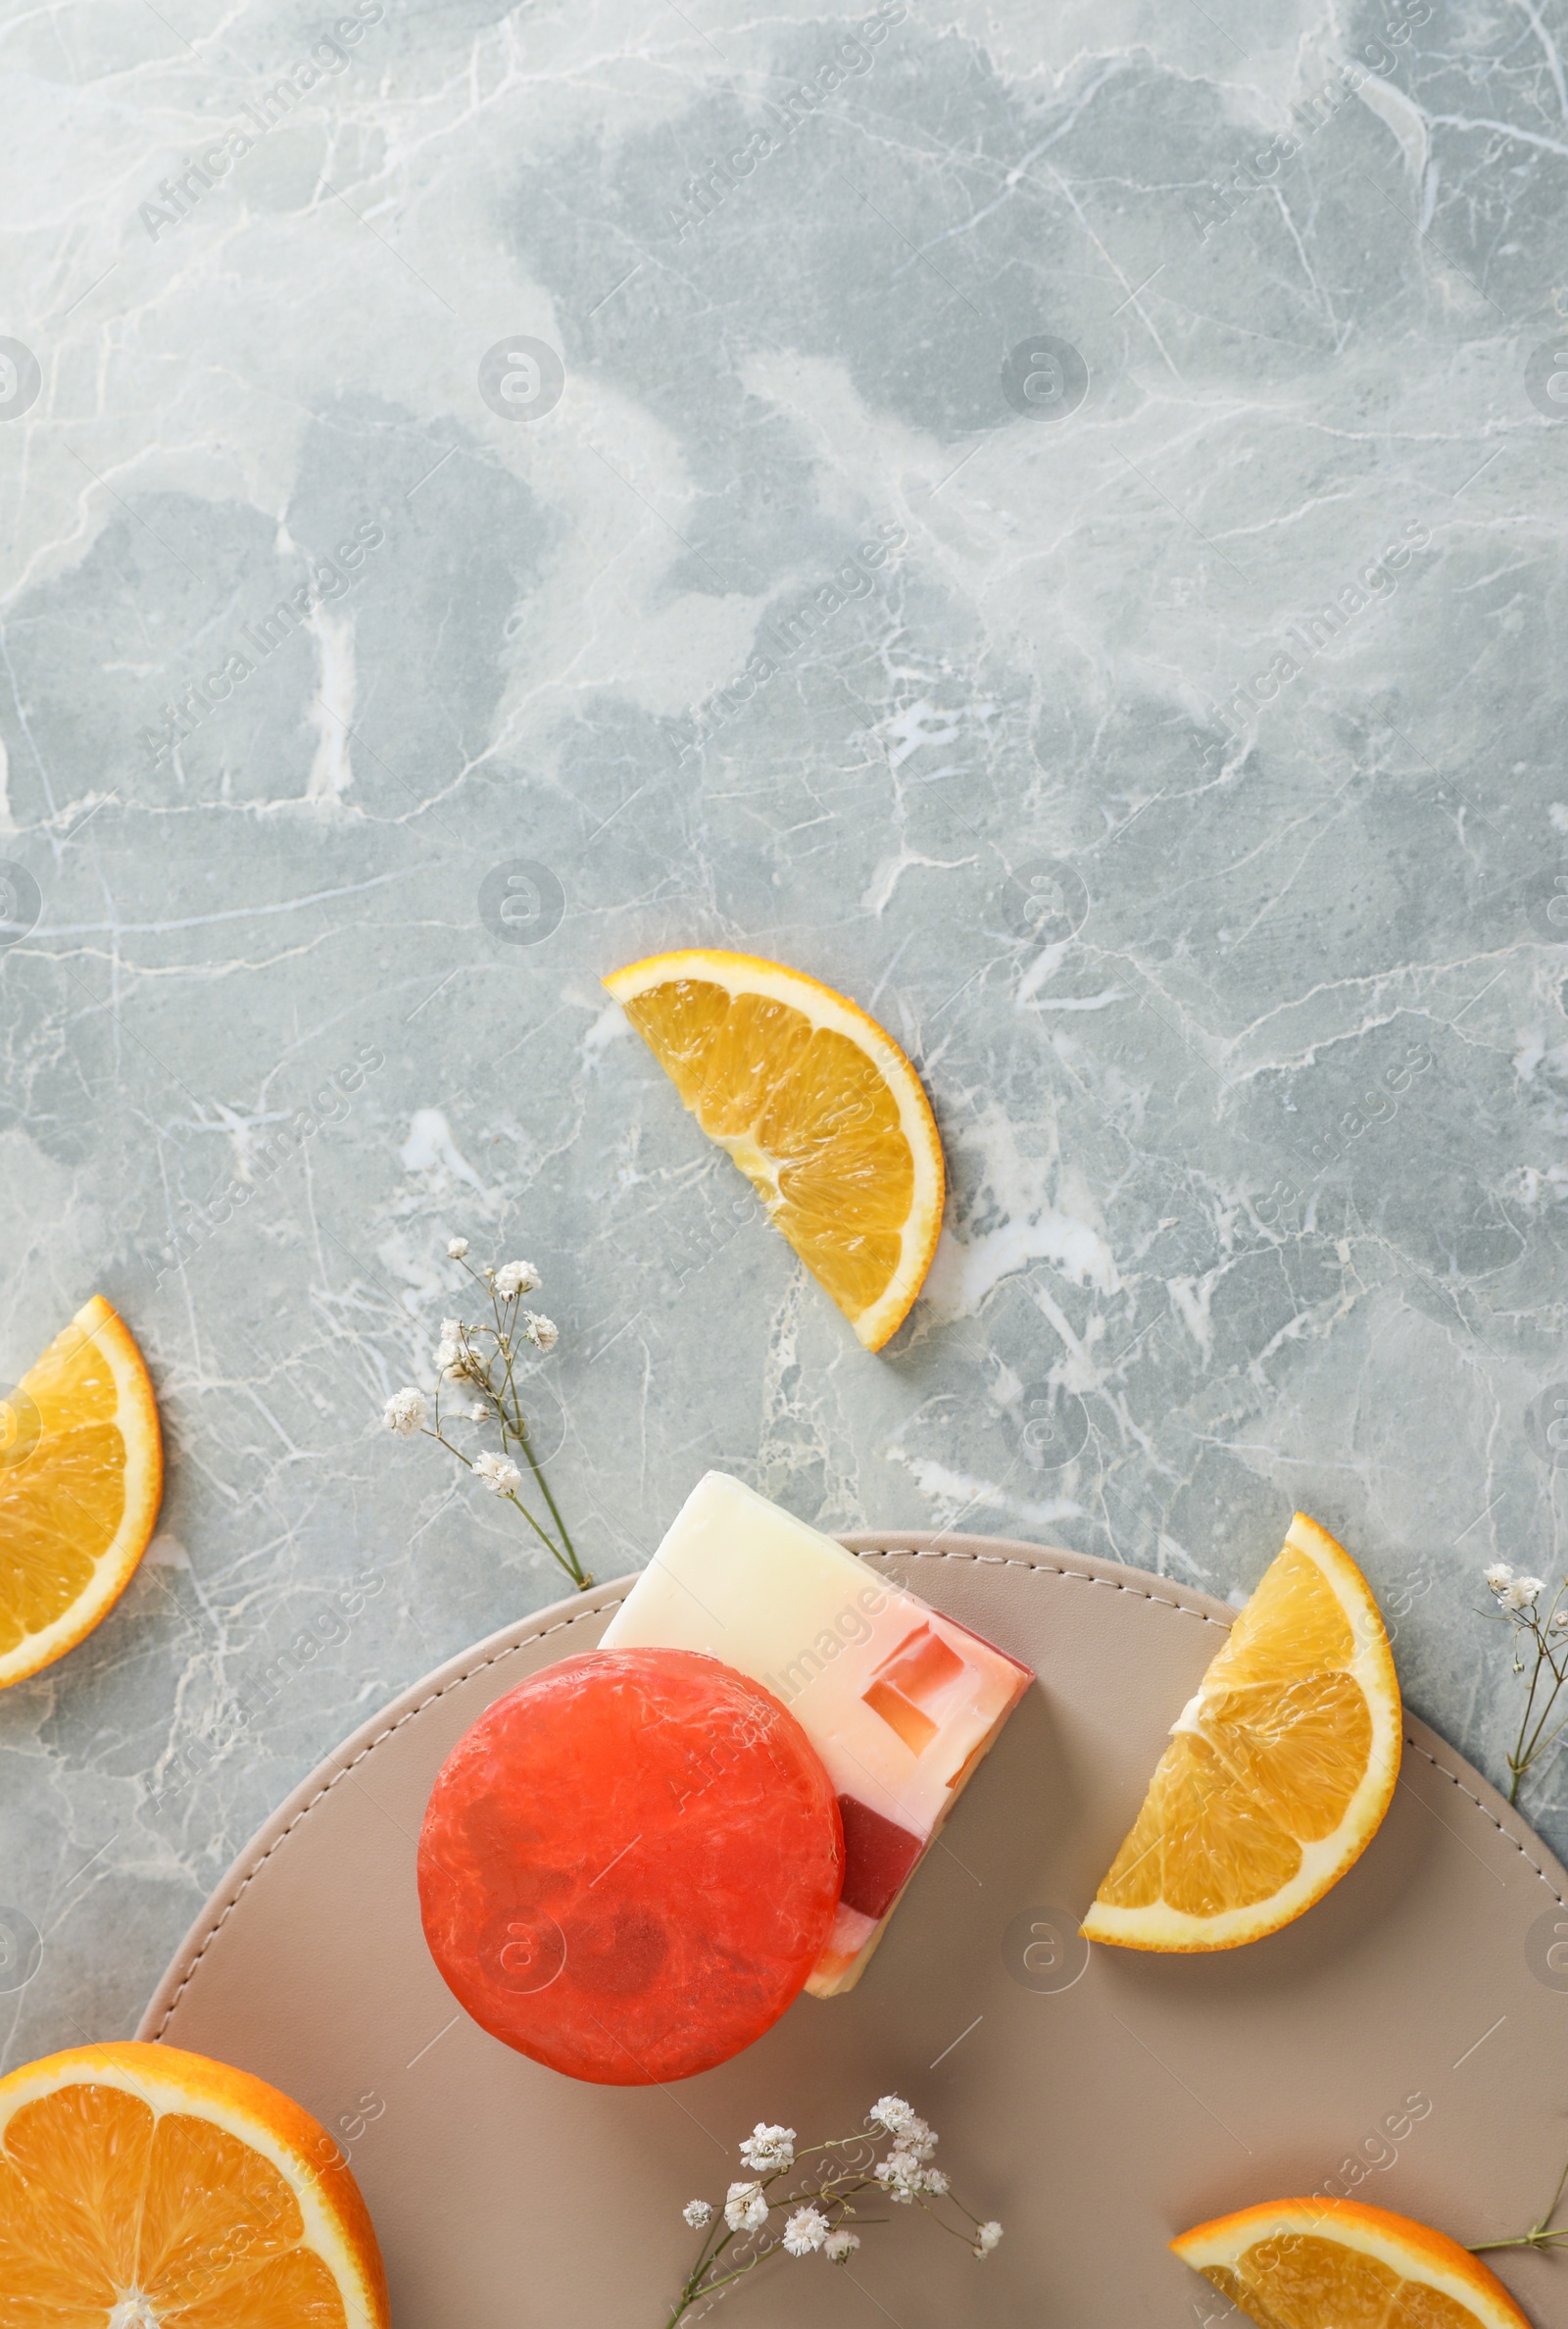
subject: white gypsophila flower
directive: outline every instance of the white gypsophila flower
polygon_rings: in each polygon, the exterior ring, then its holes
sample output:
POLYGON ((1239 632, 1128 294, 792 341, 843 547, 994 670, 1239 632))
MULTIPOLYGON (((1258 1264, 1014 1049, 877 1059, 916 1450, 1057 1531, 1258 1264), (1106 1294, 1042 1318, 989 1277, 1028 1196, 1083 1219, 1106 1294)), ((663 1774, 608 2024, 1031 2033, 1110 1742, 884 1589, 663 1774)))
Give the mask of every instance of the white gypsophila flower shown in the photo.
POLYGON ((460 1379, 467 1371, 462 1344, 444 1335, 433 1353, 433 1364, 439 1379, 460 1379))
POLYGON ((406 1387, 397 1391, 386 1401, 383 1412, 383 1424, 385 1428, 403 1436, 412 1436, 423 1426, 427 1411, 425 1396, 415 1387, 406 1387))
POLYGON ((1568 1609, 1560 1609, 1552 1615, 1551 1624, 1555 1630, 1561 1630, 1568 1629, 1568 1609))
POLYGON ((926 2121, 911 2112, 910 2121, 900 2138, 900 2148, 909 2152, 921 2161, 929 2159, 938 2143, 939 2137, 926 2121))
POLYGON ((767 2221, 768 2204, 759 2182, 733 2182, 728 2188, 724 2211, 726 2222, 731 2230, 740 2232, 760 2229, 767 2221))
POLYGON ((991 2220, 979 2226, 974 2252, 976 2256, 983 2256, 993 2252, 1003 2238, 1003 2225, 995 2220, 991 2220))
POLYGON ((923 2171, 917 2158, 911 2153, 899 2149, 877 2163, 874 2171, 875 2177, 889 2198, 897 2204, 909 2205, 923 2187, 923 2171))
POLYGON ((441 1341, 456 1341, 461 1340, 464 1330, 462 1321, 454 1317, 449 1317, 442 1320, 440 1328, 441 1341))
POLYGON ((868 2116, 879 2123, 890 2133, 898 2137, 914 2121, 916 2115, 911 2106, 897 2096, 888 2095, 878 2100, 871 2107, 868 2116))
POLYGON ((485 1452, 475 1459, 472 1466, 474 1474, 498 1496, 504 1496, 516 1490, 522 1484, 519 1468, 508 1459, 493 1452, 485 1452))
POLYGON ((889 2198, 906 2205, 922 2195, 940 2196, 948 2190, 948 2178, 939 2170, 926 2167, 918 2154, 901 2145, 875 2166, 875 2176, 889 2198))
POLYGON ((812 2253, 824 2245, 830 2228, 828 2219, 814 2206, 807 2205, 798 2209, 787 2219, 783 2236, 783 2244, 787 2252, 795 2256, 812 2253))
POLYGON ((1496 1562, 1488 1566, 1484 1572, 1484 1579, 1489 1588, 1495 1594, 1500 1596, 1513 1579, 1513 1569, 1505 1562, 1496 1562))
POLYGON ((1536 1577, 1525 1576, 1515 1578, 1504 1590, 1501 1598, 1506 1607, 1515 1610, 1523 1610, 1535 1602, 1544 1589, 1544 1581, 1536 1577))
POLYGON ((511 1300, 523 1293, 535 1290, 543 1283, 540 1275, 532 1264, 526 1261, 514 1261, 503 1264, 495 1273, 496 1292, 505 1300, 511 1300))
POLYGON ((842 2227, 830 2232, 824 2246, 825 2254, 834 2263, 844 2262, 860 2245, 859 2236, 842 2227))
POLYGON ((779 2125, 769 2125, 759 2122, 750 2136, 739 2146, 742 2161, 761 2175, 786 2170, 794 2164, 796 2130, 779 2125))
POLYGON ((468 1252, 468 1242, 463 1237, 454 1237, 448 1241, 446 1249, 447 1257, 455 1261, 463 1261, 468 1252))
POLYGON ((469 1421, 481 1423, 487 1419, 489 1412, 482 1401, 474 1401, 470 1406, 467 1412, 469 1421))
POLYGON ((555 1348, 559 1338, 559 1327, 548 1317, 530 1311, 523 1313, 523 1331, 528 1340, 543 1353, 547 1354, 555 1348))
POLYGON ((711 2221, 713 2210, 711 2204, 702 2199, 695 2199, 686 2205, 682 2212, 685 2221, 693 2229, 705 2229, 711 2221))

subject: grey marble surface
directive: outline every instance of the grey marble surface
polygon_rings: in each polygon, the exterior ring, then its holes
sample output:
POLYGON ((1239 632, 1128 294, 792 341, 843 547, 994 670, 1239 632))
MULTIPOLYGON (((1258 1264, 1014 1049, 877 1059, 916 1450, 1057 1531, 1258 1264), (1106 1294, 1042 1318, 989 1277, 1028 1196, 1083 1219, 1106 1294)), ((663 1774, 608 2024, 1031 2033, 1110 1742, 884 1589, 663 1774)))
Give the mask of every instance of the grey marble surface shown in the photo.
MULTIPOLYGON (((377 1423, 456 1305, 446 1238, 537 1262, 562 1341, 533 1389, 561 1501, 600 1577, 639 1564, 702 1467, 721 1463, 824 1526, 960 1525, 1060 1543, 1242 1598, 1299 1503, 1347 1542, 1387 1603, 1411 1704, 1497 1777, 1517 1690, 1478 1578, 1485 1560, 1561 1568, 1568 827, 1560 573, 1568 453, 1568 95, 1556 0, 904 5, 858 17, 733 5, 363 1, 351 34, 306 9, 13 5, 0 25, 7 262, 0 318, 0 850, 11 885, 0 950, 0 1373, 13 1377, 93 1290, 122 1310, 157 1377, 171 1461, 160 1531, 125 1600, 85 1646, 0 1701, 0 1905, 42 1941, 0 1984, 0 2064, 129 2027, 193 1911, 246 1835, 327 1748, 410 1678, 559 1590, 511 1512, 377 1423), (686 941, 736 945, 802 966, 874 1009, 923 1070, 952 1168, 949 1221, 924 1300, 874 1360, 762 1222, 597 982, 619 962, 686 941)), ((1528 1807, 1562 1851, 1568 1796, 1553 1765, 1528 1807)))

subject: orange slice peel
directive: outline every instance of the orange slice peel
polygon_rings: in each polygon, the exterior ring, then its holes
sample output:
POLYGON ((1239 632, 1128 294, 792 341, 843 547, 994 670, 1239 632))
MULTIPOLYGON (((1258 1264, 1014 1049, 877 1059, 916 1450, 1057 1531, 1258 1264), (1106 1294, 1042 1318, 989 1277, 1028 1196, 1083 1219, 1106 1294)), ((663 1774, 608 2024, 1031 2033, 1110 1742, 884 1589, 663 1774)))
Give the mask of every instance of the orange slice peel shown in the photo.
POLYGON ((1329 2198, 1286 2200, 1251 2207, 1197 2226, 1171 2242, 1172 2251, 1264 2329, 1532 2329, 1528 2320, 1497 2276, 1449 2237, 1406 2217, 1359 2202, 1329 2198))
POLYGON ((141 1353, 123 1321, 102 1297, 93 1297, 52 1342, 13 1393, 0 1397, 0 1688, 22 1680, 61 1659, 99 1623, 124 1591, 153 1534, 162 1495, 164 1453, 155 1394, 141 1353))
POLYGON ((0 2316, 31 2329, 385 2329, 390 2317, 383 2267, 368 2212, 336 2144, 303 2107, 257 2077, 202 2056, 160 2045, 126 2042, 84 2047, 32 2063, 0 2080, 0 2316))
POLYGON ((935 1119, 915 1069, 894 1040, 858 1006, 804 972, 760 958, 718 950, 691 949, 652 957, 614 971, 603 981, 668 1073, 687 1109, 747 1175, 773 1222, 846 1315, 865 1348, 880 1350, 906 1316, 929 1268, 940 1232, 945 1195, 944 1164, 935 1119))
POLYGON ((1181 1952, 1236 1947, 1272 1933, 1299 1916, 1340 1879, 1370 1843, 1388 1809, 1399 1771, 1402 1708, 1387 1632, 1371 1592, 1353 1560, 1317 1523, 1297 1512, 1282 1548, 1175 1723, 1140 1812, 1081 1926, 1089 1939, 1152 1951, 1181 1952))

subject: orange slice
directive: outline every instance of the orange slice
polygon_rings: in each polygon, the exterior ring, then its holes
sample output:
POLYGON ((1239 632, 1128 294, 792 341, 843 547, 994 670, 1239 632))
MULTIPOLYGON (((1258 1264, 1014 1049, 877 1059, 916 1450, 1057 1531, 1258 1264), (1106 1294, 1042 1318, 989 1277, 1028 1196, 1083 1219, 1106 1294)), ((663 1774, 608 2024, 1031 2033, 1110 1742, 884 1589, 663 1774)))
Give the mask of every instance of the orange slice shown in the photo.
POLYGON ((865 1348, 880 1349, 903 1322, 926 1275, 940 1231, 945 1192, 943 1157, 934 1116, 917 1075, 901 1048, 858 1006, 796 968, 746 955, 698 948, 647 959, 612 973, 602 982, 624 1008, 705 1132, 728 1152, 760 1196, 770 1218, 846 1315, 865 1348))
POLYGON ((1271 1933, 1298 1916, 1338 1881, 1365 1848, 1385 1815, 1398 1775, 1402 1702, 1379 1608, 1357 1566, 1326 1531, 1298 1511, 1286 1540, 1172 1730, 1142 1809, 1081 1927, 1090 1939, 1155 1951, 1200 1951, 1238 1946, 1271 1933))
POLYGON ((83 2047, 29 2064, 0 2081, 0 2320, 10 2329, 385 2329, 389 2316, 384 2271, 369 2216, 336 2144, 303 2108, 258 2078, 196 2055, 158 2045, 129 2042, 83 2047))
POLYGON ((1288 2200, 1253 2207, 1200 2225, 1170 2243, 1171 2249, 1264 2329, 1531 2329, 1528 2320, 1497 2277, 1451 2239, 1406 2217, 1362 2204, 1331 2198, 1288 2200))
POLYGON ((61 1658, 96 1626, 124 1590, 153 1533, 163 1492, 162 1438, 153 1388, 136 1342, 107 1301, 94 1296, 51 1344, 14 1392, 0 1392, 0 1688, 28 1676, 61 1658))

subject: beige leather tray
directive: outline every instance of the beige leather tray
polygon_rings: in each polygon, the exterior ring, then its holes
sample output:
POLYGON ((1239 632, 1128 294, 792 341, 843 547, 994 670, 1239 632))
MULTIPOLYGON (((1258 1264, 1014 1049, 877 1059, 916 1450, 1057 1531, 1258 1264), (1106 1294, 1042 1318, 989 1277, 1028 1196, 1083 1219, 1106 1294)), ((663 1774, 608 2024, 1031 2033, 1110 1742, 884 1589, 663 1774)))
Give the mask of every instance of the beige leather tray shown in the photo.
MULTIPOLYGON (((154 1997, 139 2033, 236 2061, 299 2097, 344 2143, 379 2228, 399 2329, 661 2329, 695 2244, 677 2211, 695 2194, 721 2200, 740 2139, 759 2118, 794 2124, 806 2139, 853 2130, 877 2095, 902 2091, 941 2131, 940 2158, 977 2211, 1004 2221, 1004 2244, 983 2264, 915 2214, 870 2230, 847 2276, 819 2256, 778 2259, 724 2306, 752 2328, 1043 2329, 1196 2328, 1232 2312, 1164 2250, 1170 2234, 1215 2212, 1338 2182, 1470 2242, 1525 2228, 1548 2198, 1568 2150, 1568 1885, 1561 1868, 1481 1777, 1419 1721, 1408 1720, 1402 1778, 1384 1829, 1343 1883, 1293 1928, 1246 1950, 1179 1959, 1083 1948, 1073 1928, 1138 1806, 1169 1724, 1195 1687, 1234 1612, 1164 1579, 1000 1539, 895 1534, 846 1539, 863 1557, 1029 1662, 1040 1675, 909 1891, 859 1989, 838 2002, 801 2001, 760 2044, 721 2069, 669 2089, 614 2090, 574 2084, 509 2052, 459 2013, 422 1946, 415 1889, 415 1843, 430 1783, 454 1742, 491 1702, 540 1665, 593 1643, 630 1580, 594 1589, 495 1636, 404 1694, 320 1766, 260 1833, 215 1894, 154 1997)), ((1568 2257, 1524 2255, 1498 2266, 1541 2329, 1568 2329, 1568 2257)))

